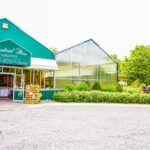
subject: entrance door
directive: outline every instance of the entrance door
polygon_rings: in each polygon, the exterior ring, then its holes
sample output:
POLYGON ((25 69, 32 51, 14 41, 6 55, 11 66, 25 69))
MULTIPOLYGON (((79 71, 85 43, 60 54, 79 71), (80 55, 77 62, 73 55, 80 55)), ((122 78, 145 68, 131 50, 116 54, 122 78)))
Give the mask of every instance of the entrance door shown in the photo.
POLYGON ((13 94, 14 80, 14 75, 10 74, 0 74, 0 99, 7 98, 13 99, 13 94))

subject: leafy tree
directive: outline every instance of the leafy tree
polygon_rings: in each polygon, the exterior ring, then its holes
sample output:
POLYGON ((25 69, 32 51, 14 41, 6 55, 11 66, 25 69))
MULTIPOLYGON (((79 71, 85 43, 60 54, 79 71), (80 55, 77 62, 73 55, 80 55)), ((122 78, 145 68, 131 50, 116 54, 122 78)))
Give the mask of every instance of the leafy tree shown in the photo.
POLYGON ((50 47, 49 49, 54 52, 58 52, 58 49, 55 47, 50 47))
POLYGON ((124 60, 123 65, 124 65, 123 70, 124 74, 125 74, 130 77, 130 78, 134 80, 138 80, 142 83, 150 84, 150 46, 138 45, 137 45, 134 50, 131 50, 131 53, 129 57, 124 60))
POLYGON ((117 61, 118 61, 118 57, 117 54, 112 54, 111 57, 115 59, 117 61))
POLYGON ((122 70, 123 66, 123 60, 119 59, 117 55, 118 54, 112 54, 111 57, 115 59, 117 61, 118 65, 118 72, 119 74, 123 74, 123 68, 122 70))

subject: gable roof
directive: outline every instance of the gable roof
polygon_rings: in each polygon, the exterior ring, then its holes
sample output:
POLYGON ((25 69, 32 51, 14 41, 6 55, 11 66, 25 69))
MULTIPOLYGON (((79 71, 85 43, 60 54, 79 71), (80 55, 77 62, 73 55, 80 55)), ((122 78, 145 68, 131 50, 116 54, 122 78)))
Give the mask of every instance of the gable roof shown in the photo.
POLYGON ((0 41, 8 40, 8 39, 13 41, 30 52, 32 56, 32 57, 48 59, 54 59, 54 56, 52 51, 47 48, 39 42, 29 35, 23 31, 17 26, 9 20, 7 18, 4 18, 0 19, 0 41), (3 24, 3 23, 8 24, 8 29, 6 29, 2 28, 3 24))
POLYGON ((62 50, 58 52, 55 52, 56 55, 60 53, 71 49, 81 45, 90 41, 92 42, 101 50, 110 58, 116 63, 118 62, 112 57, 104 50, 92 39, 89 39, 81 43, 75 45, 66 49, 62 50))

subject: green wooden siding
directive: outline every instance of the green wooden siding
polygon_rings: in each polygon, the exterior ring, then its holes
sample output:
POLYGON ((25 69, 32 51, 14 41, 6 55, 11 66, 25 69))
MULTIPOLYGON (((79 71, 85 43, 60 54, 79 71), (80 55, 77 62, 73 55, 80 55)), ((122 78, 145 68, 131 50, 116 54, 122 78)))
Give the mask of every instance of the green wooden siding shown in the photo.
POLYGON ((41 100, 53 100, 53 96, 56 91, 57 93, 57 90, 40 90, 40 94, 41 92, 42 94, 41 100))
POLYGON ((14 100, 18 100, 23 101, 23 90, 15 90, 14 93, 14 100))
MULTIPOLYGON (((55 90, 51 89, 52 90, 40 90, 40 92, 42 95, 41 100, 53 100, 53 97, 54 93, 58 91, 59 90, 55 90)), ((15 90, 14 93, 14 100, 18 100, 23 101, 23 90, 15 90)))

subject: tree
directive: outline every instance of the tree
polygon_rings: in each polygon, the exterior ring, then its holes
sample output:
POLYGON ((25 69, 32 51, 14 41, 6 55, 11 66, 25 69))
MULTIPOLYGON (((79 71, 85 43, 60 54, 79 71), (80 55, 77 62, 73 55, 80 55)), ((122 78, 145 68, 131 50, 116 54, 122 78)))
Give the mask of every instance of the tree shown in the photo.
POLYGON ((115 59, 117 62, 118 58, 117 54, 112 54, 111 57, 115 59))
POLYGON ((118 58, 117 54, 112 54, 111 57, 115 59, 117 61, 118 65, 118 73, 121 74, 122 74, 122 65, 123 61, 122 60, 118 58))
POLYGON ((129 57, 124 60, 123 65, 124 65, 123 72, 132 79, 134 80, 138 80, 142 83, 150 84, 150 46, 138 45, 137 45, 134 50, 131 50, 131 53, 129 57))
POLYGON ((54 52, 58 52, 58 49, 54 47, 50 47, 49 49, 54 52))

